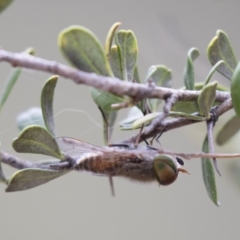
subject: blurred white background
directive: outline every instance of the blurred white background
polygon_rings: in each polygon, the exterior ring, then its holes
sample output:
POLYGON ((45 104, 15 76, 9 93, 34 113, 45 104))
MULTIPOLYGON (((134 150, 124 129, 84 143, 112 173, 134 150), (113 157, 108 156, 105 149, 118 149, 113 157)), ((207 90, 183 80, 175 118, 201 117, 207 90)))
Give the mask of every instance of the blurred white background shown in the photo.
MULTIPOLYGON (((108 178, 73 172, 42 186, 27 191, 12 193, 4 193, 5 186, 0 184, 1 240, 64 239, 134 239, 143 240, 147 239, 186 240, 209 239, 228 240, 239 239, 240 189, 229 170, 232 166, 232 161, 226 160, 219 161, 222 177, 217 177, 220 207, 216 207, 209 199, 203 184, 199 158, 186 162, 186 168, 192 175, 181 175, 173 185, 166 187, 158 187, 158 184, 141 184, 118 178, 114 179, 116 198, 111 196, 108 178)), ((93 31, 103 43, 108 30, 113 23, 118 21, 122 22, 121 28, 133 30, 138 39, 140 53, 138 63, 142 80, 147 70, 152 64, 163 64, 173 70, 173 88, 183 86, 183 70, 186 60, 187 51, 192 47, 198 47, 202 55, 195 61, 196 73, 196 81, 203 81, 211 67, 206 58, 206 48, 218 29, 224 30, 228 35, 237 55, 240 56, 239 12, 240 2, 215 0, 207 1, 168 1, 154 0, 144 1, 128 0, 116 1, 104 0, 100 1, 92 0, 46 1, 16 0, 9 8, 0 15, 0 25, 1 33, 0 44, 3 49, 19 53, 29 46, 35 47, 37 56, 65 63, 57 47, 57 36, 62 29, 72 25, 82 25, 93 31)), ((60 78, 56 90, 54 106, 56 127, 58 135, 78 138, 97 145, 103 145, 100 115, 90 96, 90 91, 87 87, 73 84, 70 80, 60 78), (82 112, 65 111, 66 109, 81 110, 82 112), (84 112, 88 112, 94 123, 84 112)), ((19 134, 16 125, 16 115, 33 106, 39 106, 42 85, 51 75, 28 70, 24 70, 1 114, 0 137, 2 150, 12 153, 11 140, 19 134)), ((161 141, 164 148, 177 151, 192 152, 200 151, 205 132, 205 124, 200 124, 164 134, 161 141)), ((7 63, 0 63, 1 88, 11 68, 7 63)), ((113 142, 127 138, 133 132, 120 132, 116 124, 113 142)), ((224 148, 216 148, 218 152, 238 151, 234 139, 224 148)), ((26 154, 20 156, 35 161, 45 157, 26 154)), ((213 79, 228 84, 219 74, 215 74, 213 79)), ((5 171, 9 176, 14 170, 4 166, 5 171)), ((123 117, 126 111, 119 113, 119 121, 123 117)), ((225 121, 220 120, 217 129, 225 121)))

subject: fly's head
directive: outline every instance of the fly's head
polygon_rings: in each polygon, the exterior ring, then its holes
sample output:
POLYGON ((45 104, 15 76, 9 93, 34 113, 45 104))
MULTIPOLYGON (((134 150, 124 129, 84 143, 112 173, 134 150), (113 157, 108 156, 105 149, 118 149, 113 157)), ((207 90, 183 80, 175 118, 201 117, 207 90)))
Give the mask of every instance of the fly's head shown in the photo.
POLYGON ((180 172, 189 173, 184 169, 182 167, 184 164, 183 160, 181 158, 168 155, 159 155, 155 157, 153 163, 153 169, 155 173, 157 181, 161 184, 159 185, 168 185, 172 183, 177 179, 179 171, 180 172))

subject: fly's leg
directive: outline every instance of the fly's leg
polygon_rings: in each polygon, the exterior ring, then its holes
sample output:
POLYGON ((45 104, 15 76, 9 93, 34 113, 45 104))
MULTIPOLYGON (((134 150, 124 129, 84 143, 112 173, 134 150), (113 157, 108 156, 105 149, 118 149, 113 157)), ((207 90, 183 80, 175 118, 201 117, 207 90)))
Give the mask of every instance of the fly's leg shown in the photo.
MULTIPOLYGON (((106 134, 105 132, 106 139, 105 139, 107 143, 108 144, 109 144, 110 138, 110 127, 105 114, 103 110, 99 107, 98 107, 101 113, 105 124, 104 129, 105 130, 106 128, 106 134)), ((112 196, 115 196, 114 186, 113 179, 113 178, 110 174, 109 177, 109 182, 111 190, 112 196)))
POLYGON ((141 127, 140 131, 138 135, 134 144, 135 149, 137 146, 138 146, 140 138, 141 138, 141 135, 144 127, 144 123, 141 127))
MULTIPOLYGON (((148 148, 152 150, 159 150, 157 149, 156 148, 151 145, 153 144, 150 145, 146 139, 142 137, 140 138, 146 143, 147 147, 148 148)), ((154 138, 155 138, 155 137, 154 136, 154 138)))
POLYGON ((165 129, 162 130, 162 131, 151 140, 151 145, 154 139, 156 139, 156 141, 159 145, 159 147, 160 145, 159 150, 162 150, 162 146, 159 140, 162 135, 165 131, 165 129))
POLYGON ((162 135, 163 131, 156 137, 156 141, 159 145, 160 150, 162 150, 162 146, 159 140, 159 139, 162 135))
POLYGON ((108 144, 108 147, 121 147, 129 149, 129 145, 127 144, 108 144))

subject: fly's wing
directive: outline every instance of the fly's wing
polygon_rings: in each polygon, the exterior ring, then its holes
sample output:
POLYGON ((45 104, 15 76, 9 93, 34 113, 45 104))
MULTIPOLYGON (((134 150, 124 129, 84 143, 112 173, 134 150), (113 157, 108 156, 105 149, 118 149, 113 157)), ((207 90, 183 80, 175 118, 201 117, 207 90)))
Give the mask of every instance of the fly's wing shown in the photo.
POLYGON ((84 157, 87 155, 85 154, 94 153, 102 153, 104 156, 104 160, 108 161, 112 161, 112 159, 119 160, 123 158, 129 158, 133 157, 131 152, 128 151, 130 150, 124 149, 126 150, 122 150, 114 148, 105 148, 99 147, 83 141, 77 139, 66 137, 58 137, 60 138, 56 138, 56 140, 61 151, 62 151, 67 155, 70 157, 75 158, 79 158, 84 157))
POLYGON ((108 148, 104 148, 96 146, 80 140, 72 138, 66 137, 58 137, 60 138, 56 138, 56 140, 59 146, 60 150, 67 154, 69 156, 73 158, 80 158, 86 156, 86 154, 93 153, 100 153, 104 154, 104 160, 107 161, 112 161, 113 159, 118 160, 125 158, 131 159, 132 158, 136 158, 136 154, 133 153, 133 151, 126 149, 108 148))
POLYGON ((56 138, 58 145, 61 150, 62 151, 68 155, 72 157, 79 157, 84 154, 88 153, 105 152, 105 149, 88 143, 82 141, 77 139, 66 137, 58 137, 60 138, 56 138))

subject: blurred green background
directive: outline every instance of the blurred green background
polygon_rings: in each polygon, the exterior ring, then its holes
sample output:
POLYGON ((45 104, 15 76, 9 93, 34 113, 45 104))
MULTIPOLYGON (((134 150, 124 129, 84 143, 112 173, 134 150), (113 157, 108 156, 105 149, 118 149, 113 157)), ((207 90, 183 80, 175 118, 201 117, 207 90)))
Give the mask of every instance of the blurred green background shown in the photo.
MULTIPOLYGON (((111 196, 108 178, 95 176, 89 174, 73 172, 42 186, 26 191, 6 194, 4 185, 0 185, 1 211, 0 224, 1 228, 0 239, 7 240, 58 239, 122 239, 167 239, 190 239, 239 239, 240 191, 240 179, 233 174, 240 173, 240 165, 235 161, 219 160, 222 177, 217 177, 220 207, 216 207, 209 199, 205 190, 202 179, 199 158, 186 162, 186 168, 192 175, 181 175, 173 185, 159 188, 157 183, 149 184, 141 184, 118 178, 114 179, 116 197, 111 196)), ((132 29, 138 38, 140 52, 138 62, 141 77, 144 78, 147 70, 152 64, 163 64, 173 70, 173 87, 177 88, 183 85, 183 69, 185 65, 187 52, 192 47, 197 47, 201 52, 200 58, 195 61, 196 73, 196 81, 203 81, 211 67, 206 58, 206 48, 218 29, 224 30, 229 37, 237 56, 240 56, 239 14, 240 2, 215 0, 207 1, 136 1, 131 0, 113 1, 108 0, 68 1, 45 1, 17 0, 0 15, 1 47, 9 51, 20 52, 31 46, 35 48, 37 56, 66 63, 57 48, 57 36, 62 29, 72 25, 82 25, 92 30, 103 43, 108 30, 113 23, 118 21, 122 22, 121 29, 132 29)), ((98 145, 103 145, 101 116, 91 98, 89 88, 75 84, 61 77, 56 89, 54 106, 57 135, 73 137, 98 145)), ((0 129, 1 149, 13 153, 11 146, 12 139, 18 135, 16 124, 16 116, 30 107, 40 105, 40 96, 42 85, 51 75, 30 70, 24 70, 2 112, 0 129)), ((199 152, 205 135, 205 124, 198 124, 164 134, 161 139, 162 146, 166 149, 187 152, 199 152)), ((217 152, 226 152, 239 151, 237 136, 223 148, 216 148, 217 152)), ((134 132, 120 132, 116 124, 112 141, 116 142, 131 136, 134 132)), ((7 63, 0 63, 1 88, 11 68, 7 63)), ((18 156, 34 161, 44 159, 44 156, 22 154, 18 156)), ((228 81, 222 78, 218 73, 212 78, 228 85, 228 81)), ((118 117, 120 121, 125 115, 127 110, 122 110, 118 117)), ((4 166, 5 171, 9 176, 14 170, 4 166)), ((216 129, 228 118, 224 117, 218 123, 216 129)))

